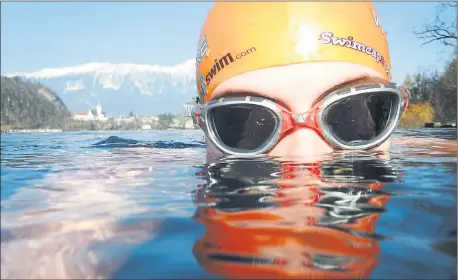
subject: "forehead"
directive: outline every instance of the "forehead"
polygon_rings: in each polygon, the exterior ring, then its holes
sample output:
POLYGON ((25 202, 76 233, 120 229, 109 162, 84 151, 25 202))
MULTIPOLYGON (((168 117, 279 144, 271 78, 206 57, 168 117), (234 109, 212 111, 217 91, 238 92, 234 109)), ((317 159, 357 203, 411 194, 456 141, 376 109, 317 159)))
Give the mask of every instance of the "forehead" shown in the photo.
POLYGON ((213 93, 212 99, 216 99, 225 96, 229 96, 235 92, 261 95, 278 101, 288 106, 291 110, 306 111, 311 104, 319 97, 331 89, 341 86, 356 85, 348 82, 360 78, 367 78, 358 81, 357 83, 371 83, 372 80, 382 81, 383 77, 378 73, 370 68, 360 65, 343 62, 314 62, 283 66, 261 69, 241 74, 225 81, 218 86, 213 93))

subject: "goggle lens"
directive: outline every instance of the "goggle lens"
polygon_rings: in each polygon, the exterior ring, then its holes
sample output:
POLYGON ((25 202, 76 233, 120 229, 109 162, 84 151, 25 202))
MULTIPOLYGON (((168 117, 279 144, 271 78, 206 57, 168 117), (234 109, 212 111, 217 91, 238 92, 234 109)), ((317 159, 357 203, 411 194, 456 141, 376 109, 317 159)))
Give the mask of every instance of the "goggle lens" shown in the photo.
POLYGON ((225 145, 229 148, 233 149, 251 151, 255 150, 265 145, 271 138, 276 131, 279 121, 274 112, 265 107, 249 104, 229 105, 212 108, 208 113, 210 124, 216 137, 225 145))
POLYGON ((364 94, 353 96, 337 101, 329 106, 323 113, 324 118, 324 122, 333 135, 340 141, 349 145, 355 145, 372 140, 381 134, 389 125, 393 119, 399 99, 395 93, 387 92, 380 92, 378 93, 364 94))

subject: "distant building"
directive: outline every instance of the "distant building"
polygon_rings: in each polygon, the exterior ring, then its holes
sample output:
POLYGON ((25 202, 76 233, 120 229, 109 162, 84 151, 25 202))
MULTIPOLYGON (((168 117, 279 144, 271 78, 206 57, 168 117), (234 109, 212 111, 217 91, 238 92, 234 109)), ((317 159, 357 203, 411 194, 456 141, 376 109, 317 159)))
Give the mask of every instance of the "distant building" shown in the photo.
POLYGON ((149 124, 143 124, 141 127, 142 130, 149 130, 153 127, 149 124))
POLYGON ((173 118, 172 121, 171 125, 170 123, 170 128, 179 128, 181 125, 180 120, 177 118, 173 118))
POLYGON ((108 117, 106 113, 102 111, 102 108, 100 104, 98 104, 96 108, 97 109, 90 109, 87 114, 83 113, 78 113, 73 115, 72 118, 75 120, 92 121, 96 120, 97 121, 104 121, 108 120, 108 117))
POLYGON ((194 129, 197 127, 194 124, 193 120, 192 119, 188 119, 186 120, 185 121, 184 128, 187 129, 194 129))
POLYGON ((154 124, 158 123, 159 119, 157 116, 147 116, 142 118, 142 123, 147 124, 154 124))

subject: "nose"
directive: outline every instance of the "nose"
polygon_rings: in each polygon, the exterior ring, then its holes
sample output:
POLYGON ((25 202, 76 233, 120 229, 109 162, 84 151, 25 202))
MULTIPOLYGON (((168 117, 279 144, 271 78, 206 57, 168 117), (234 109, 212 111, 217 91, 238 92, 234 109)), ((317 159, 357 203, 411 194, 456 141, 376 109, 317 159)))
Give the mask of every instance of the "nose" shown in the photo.
POLYGON ((306 159, 309 160, 316 160, 320 156, 333 151, 332 147, 327 144, 316 132, 311 129, 304 128, 297 129, 280 140, 277 144, 269 153, 269 155, 282 158, 283 157, 292 157, 296 158, 298 157, 302 160, 306 159))

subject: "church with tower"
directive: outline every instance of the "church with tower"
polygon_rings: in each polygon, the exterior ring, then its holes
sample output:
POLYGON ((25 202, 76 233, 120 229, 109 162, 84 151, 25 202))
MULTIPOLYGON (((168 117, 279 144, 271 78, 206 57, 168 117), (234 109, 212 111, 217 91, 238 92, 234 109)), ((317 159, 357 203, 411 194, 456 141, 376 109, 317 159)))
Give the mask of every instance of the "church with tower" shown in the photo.
POLYGON ((91 121, 104 121, 108 120, 108 117, 106 113, 102 111, 102 108, 100 104, 97 104, 97 105, 96 109, 90 109, 87 114, 85 113, 78 113, 74 115, 73 116, 72 118, 76 120, 91 121))

